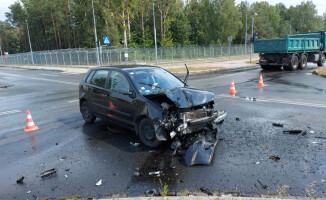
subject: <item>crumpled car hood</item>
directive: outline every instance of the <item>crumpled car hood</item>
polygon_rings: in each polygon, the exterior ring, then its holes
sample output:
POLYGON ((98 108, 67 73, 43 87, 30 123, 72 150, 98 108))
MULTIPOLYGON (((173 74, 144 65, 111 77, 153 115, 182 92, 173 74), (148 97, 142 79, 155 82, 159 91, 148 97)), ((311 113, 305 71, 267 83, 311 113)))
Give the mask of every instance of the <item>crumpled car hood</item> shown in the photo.
POLYGON ((212 101, 214 100, 214 93, 211 92, 194 89, 186 88, 170 88, 172 89, 165 90, 165 94, 171 101, 175 103, 177 107, 182 108, 189 108, 195 106, 201 105, 212 101))

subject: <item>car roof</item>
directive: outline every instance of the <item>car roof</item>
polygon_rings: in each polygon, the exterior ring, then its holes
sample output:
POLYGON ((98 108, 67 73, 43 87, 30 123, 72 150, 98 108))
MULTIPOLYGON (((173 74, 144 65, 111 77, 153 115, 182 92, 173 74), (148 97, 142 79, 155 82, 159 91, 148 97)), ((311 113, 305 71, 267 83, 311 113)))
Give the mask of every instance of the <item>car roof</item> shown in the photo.
POLYGON ((108 70, 112 69, 116 69, 120 70, 127 71, 134 69, 146 69, 161 68, 159 67, 147 65, 118 65, 116 66, 104 66, 92 68, 92 70, 104 69, 108 69, 108 70))

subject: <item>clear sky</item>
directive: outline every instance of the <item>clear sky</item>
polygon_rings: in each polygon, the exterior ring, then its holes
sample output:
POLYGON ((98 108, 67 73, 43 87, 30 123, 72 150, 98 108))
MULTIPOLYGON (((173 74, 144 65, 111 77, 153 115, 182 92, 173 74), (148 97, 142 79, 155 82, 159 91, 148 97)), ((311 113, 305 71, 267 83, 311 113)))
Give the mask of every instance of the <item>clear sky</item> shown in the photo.
MULTIPOLYGON (((0 0, 0 20, 2 20, 2 21, 6 19, 5 15, 6 14, 4 13, 9 11, 8 7, 16 1, 18 0, 0 0)), ((266 1, 273 5, 278 4, 276 3, 282 2, 288 7, 292 5, 296 5, 301 3, 303 1, 301 0, 287 0, 283 1, 279 0, 264 0, 266 1)), ((314 4, 317 5, 318 13, 320 15, 322 15, 325 11, 326 13, 326 0, 313 0, 314 4)), ((256 2, 259 1, 263 1, 261 0, 246 0, 250 3, 256 2)), ((240 3, 242 1, 240 0, 235 0, 236 3, 240 3)))

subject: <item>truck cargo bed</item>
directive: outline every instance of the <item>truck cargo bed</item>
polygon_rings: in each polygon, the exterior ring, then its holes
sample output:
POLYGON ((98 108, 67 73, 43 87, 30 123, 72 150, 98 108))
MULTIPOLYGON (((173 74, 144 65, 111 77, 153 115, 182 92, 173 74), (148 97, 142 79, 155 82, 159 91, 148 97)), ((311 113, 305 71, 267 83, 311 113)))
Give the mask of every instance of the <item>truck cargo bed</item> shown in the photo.
POLYGON ((320 48, 320 38, 315 37, 317 38, 297 37, 297 38, 289 36, 284 37, 286 38, 274 39, 256 39, 254 43, 254 52, 257 53, 296 53, 311 52, 318 51, 320 48))

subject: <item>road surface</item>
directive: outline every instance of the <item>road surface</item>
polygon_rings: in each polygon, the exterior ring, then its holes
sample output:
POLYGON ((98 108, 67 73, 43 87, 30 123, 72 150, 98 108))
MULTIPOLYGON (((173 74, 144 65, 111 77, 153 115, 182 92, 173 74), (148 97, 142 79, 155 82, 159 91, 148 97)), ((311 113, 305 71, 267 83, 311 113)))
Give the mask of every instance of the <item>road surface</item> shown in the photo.
POLYGON ((159 189, 159 179, 168 184, 171 191, 187 190, 192 191, 198 190, 202 187, 242 196, 260 196, 266 194, 277 194, 281 185, 288 185, 287 194, 295 196, 306 196, 305 188, 315 180, 317 184, 313 188, 318 196, 325 196, 326 188, 326 91, 326 79, 310 74, 316 65, 311 65, 305 70, 292 72, 278 71, 268 72, 258 69, 243 71, 230 71, 191 76, 189 82, 190 86, 215 92, 217 108, 228 112, 228 116, 219 130, 219 140, 211 166, 197 166, 188 168, 172 156, 168 144, 159 149, 150 149, 143 146, 135 147, 129 143, 140 142, 133 132, 123 130, 97 119, 94 124, 85 124, 79 111, 78 96, 78 85, 83 74, 58 71, 34 70, 8 68, 0 67, 0 182, 0 199, 23 199, 35 197, 44 198, 54 198, 77 195, 93 195, 98 197, 121 193, 136 196, 143 195, 144 190, 159 189), (27 108, 31 111, 33 119, 39 130, 31 133, 24 133, 27 108), (41 179, 41 173, 52 168, 57 170, 56 176, 41 179), (237 94, 234 98, 228 94, 231 79, 235 80, 237 94), (297 129, 306 131, 304 135, 284 134, 282 130, 297 129), (263 74, 265 87, 261 88, 257 87, 259 74, 263 74), (160 177, 148 176, 149 171, 163 171, 160 177), (17 184, 16 179, 25 176, 24 184, 17 184), (271 123, 282 123, 284 127, 275 127, 271 123), (277 161, 268 158, 275 155, 281 159, 277 161), (102 186, 94 185, 102 178, 102 186), (133 176, 136 171, 140 172, 142 176, 133 176), (176 164, 176 168, 171 168, 171 164, 176 164), (106 128, 110 125, 111 132, 106 128))

